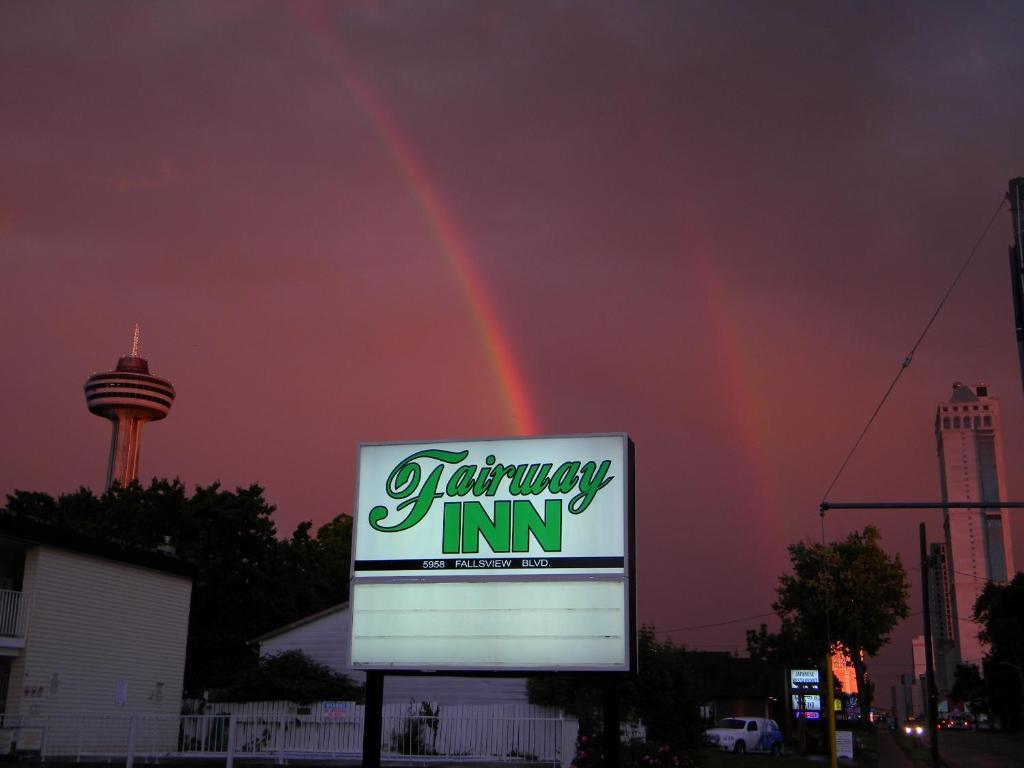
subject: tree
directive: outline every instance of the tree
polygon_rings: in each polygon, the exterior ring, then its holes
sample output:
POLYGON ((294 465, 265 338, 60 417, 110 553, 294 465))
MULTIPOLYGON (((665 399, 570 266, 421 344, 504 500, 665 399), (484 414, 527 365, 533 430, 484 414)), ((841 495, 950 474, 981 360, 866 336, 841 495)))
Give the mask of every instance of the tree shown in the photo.
POLYGON ((815 644, 815 640, 802 632, 800 625, 785 617, 781 623, 779 632, 773 633, 769 632, 766 624, 761 624, 758 630, 747 630, 746 635, 747 648, 751 658, 789 668, 802 668, 818 666, 822 656, 820 647, 815 644))
POLYGON ((892 558, 880 547, 880 532, 872 525, 859 532, 852 532, 846 539, 826 545, 799 543, 788 546, 793 573, 780 575, 773 609, 782 621, 782 631, 777 635, 748 632, 748 646, 753 638, 754 648, 779 649, 798 656, 815 650, 818 659, 824 658, 831 644, 840 643, 848 650, 854 667, 858 688, 862 720, 867 721, 872 697, 872 688, 867 677, 866 658, 875 656, 889 640, 889 635, 900 619, 907 617, 909 587, 905 570, 898 555, 892 558))
POLYGON ((327 700, 348 701, 362 701, 363 691, 348 678, 313 660, 300 651, 293 650, 260 659, 257 667, 228 688, 218 691, 218 700, 231 701, 288 701, 302 704, 327 700))
POLYGON ((154 480, 147 489, 134 482, 126 487, 115 485, 98 498, 86 487, 55 499, 45 494, 19 491, 7 496, 6 512, 144 549, 169 546, 191 567, 193 580, 184 686, 189 695, 201 695, 204 691, 227 686, 257 672, 259 660, 250 642, 261 634, 342 601, 347 595, 352 519, 341 515, 319 529, 317 539, 309 537, 310 522, 300 523, 290 539, 279 540, 273 519, 274 507, 263 498, 263 489, 256 485, 225 492, 218 484, 198 488, 188 497, 181 481, 154 480))
POLYGON ((977 599, 974 609, 974 619, 983 626, 977 637, 990 646, 985 659, 985 675, 988 682, 992 709, 1001 713, 1010 728, 1018 726, 1022 718, 1021 710, 1024 703, 1024 573, 1018 572, 1011 582, 1003 584, 988 581, 977 599))
MULTIPOLYGON (((645 722, 649 739, 696 748, 700 744, 701 725, 698 708, 700 699, 693 675, 687 664, 685 650, 667 641, 657 641, 654 627, 644 626, 638 634, 638 671, 636 675, 615 677, 622 713, 627 718, 637 718, 645 722)), ((608 677, 597 675, 575 675, 531 678, 528 682, 528 692, 531 703, 560 707, 580 721, 581 734, 594 734, 600 721, 603 686, 607 684, 608 677)))
POLYGON ((970 712, 974 714, 989 714, 990 710, 988 688, 986 682, 982 677, 978 666, 974 664, 958 664, 955 673, 955 681, 950 693, 950 698, 958 702, 966 703, 970 712))

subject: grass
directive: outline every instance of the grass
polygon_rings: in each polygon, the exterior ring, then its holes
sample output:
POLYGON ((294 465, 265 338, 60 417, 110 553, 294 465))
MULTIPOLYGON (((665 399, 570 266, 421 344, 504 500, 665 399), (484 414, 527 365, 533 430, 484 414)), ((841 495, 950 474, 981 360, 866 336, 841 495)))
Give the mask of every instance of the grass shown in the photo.
MULTIPOLYGON (((699 752, 696 759, 700 768, 808 768, 812 766, 823 768, 829 764, 827 758, 821 754, 801 756, 793 749, 787 746, 787 753, 778 758, 760 754, 738 755, 717 750, 704 749, 699 752)), ((848 768, 877 768, 877 733, 873 730, 855 730, 855 739, 859 742, 858 757, 852 762, 846 759, 840 761, 838 765, 848 768)))
POLYGON ((827 764, 820 755, 816 759, 788 753, 776 758, 760 754, 738 755, 717 750, 705 750, 698 752, 697 760, 700 768, 808 768, 808 766, 823 766, 827 764))
POLYGON ((894 732, 894 737, 899 747, 917 764, 930 764, 931 758, 930 746, 926 736, 916 737, 910 737, 901 730, 894 732))

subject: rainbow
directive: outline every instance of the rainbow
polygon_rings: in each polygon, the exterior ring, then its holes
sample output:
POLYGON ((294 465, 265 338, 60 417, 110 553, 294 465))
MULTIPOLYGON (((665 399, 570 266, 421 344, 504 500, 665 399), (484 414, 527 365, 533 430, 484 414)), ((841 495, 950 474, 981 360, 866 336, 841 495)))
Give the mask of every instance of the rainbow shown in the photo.
POLYGON ((753 495, 762 508, 755 511, 769 519, 776 519, 778 489, 766 466, 767 448, 772 443, 768 420, 768 407, 760 395, 758 384, 762 376, 755 364, 751 361, 747 343, 736 321, 735 299, 726 289, 722 278, 711 257, 701 254, 695 256, 696 272, 701 276, 705 302, 704 310, 709 320, 708 325, 714 347, 721 354, 718 363, 723 373, 722 381, 721 402, 730 412, 733 432, 739 437, 742 450, 743 474, 751 478, 753 495))
POLYGON ((432 182, 426 168, 387 110, 355 68, 337 41, 323 29, 319 19, 309 6, 290 4, 296 16, 308 27, 324 52, 336 67, 346 85, 362 108, 387 153, 410 190, 428 225, 438 248, 450 267, 472 316, 479 340, 486 353, 489 367, 496 381, 511 432, 516 435, 534 435, 541 431, 522 373, 507 335, 502 329, 495 304, 473 260, 469 244, 456 219, 444 202, 437 185, 432 182))

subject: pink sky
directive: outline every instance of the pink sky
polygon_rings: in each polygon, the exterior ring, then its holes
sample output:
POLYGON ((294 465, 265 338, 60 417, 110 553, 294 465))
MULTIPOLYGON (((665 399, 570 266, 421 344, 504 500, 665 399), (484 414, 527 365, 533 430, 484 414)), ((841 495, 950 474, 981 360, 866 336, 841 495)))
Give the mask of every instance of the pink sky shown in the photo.
MULTIPOLYGON (((142 477, 178 476, 187 484, 264 485, 282 531, 351 511, 356 447, 360 442, 502 435, 514 431, 492 342, 500 338, 544 433, 629 432, 636 444, 639 618, 666 630, 767 614, 789 542, 820 537, 818 503, 838 466, 1005 191, 1007 178, 1024 174, 1024 62, 1018 44, 1024 9, 1015 5, 674 3, 90 3, 6 2, 0 9, 0 288, 1 494, 22 488, 58 493, 103 483, 110 425, 86 412, 81 385, 128 351, 133 322, 141 323, 143 355, 179 390, 172 416, 143 430, 142 477), (494 325, 481 334, 481 311, 494 325)), ((1024 402, 1013 334, 1006 252, 1011 223, 1003 213, 836 489, 831 500, 930 500, 940 496, 932 421, 953 380, 985 381, 1002 402, 1009 495, 1024 498, 1024 402)), ((941 514, 839 513, 826 521, 830 539, 872 522, 911 570, 913 612, 920 611, 917 522, 939 537, 941 514)), ((750 621, 670 635, 690 647, 740 649, 750 621)), ((886 702, 890 675, 908 668, 916 614, 874 668, 886 702)), ((1017 564, 1024 562, 1024 520, 1016 513, 1017 564)))

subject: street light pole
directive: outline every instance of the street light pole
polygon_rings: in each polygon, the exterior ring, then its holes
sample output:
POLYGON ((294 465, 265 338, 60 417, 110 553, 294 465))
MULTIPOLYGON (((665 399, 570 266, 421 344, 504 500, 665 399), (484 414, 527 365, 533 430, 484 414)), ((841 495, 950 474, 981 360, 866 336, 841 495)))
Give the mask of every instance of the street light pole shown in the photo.
POLYGON ((923 612, 924 635, 927 699, 927 722, 932 764, 937 768, 940 764, 938 742, 938 698, 935 681, 928 581, 929 560, 927 551, 926 530, 925 523, 919 525, 923 612))

